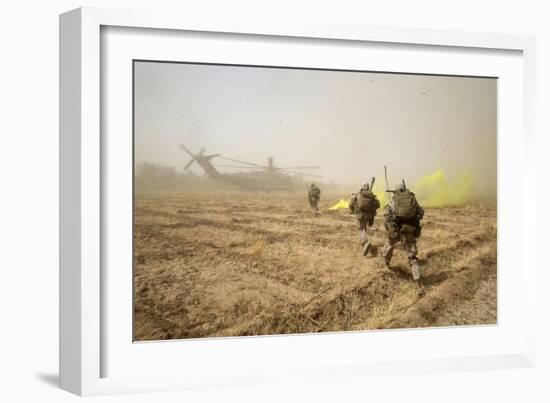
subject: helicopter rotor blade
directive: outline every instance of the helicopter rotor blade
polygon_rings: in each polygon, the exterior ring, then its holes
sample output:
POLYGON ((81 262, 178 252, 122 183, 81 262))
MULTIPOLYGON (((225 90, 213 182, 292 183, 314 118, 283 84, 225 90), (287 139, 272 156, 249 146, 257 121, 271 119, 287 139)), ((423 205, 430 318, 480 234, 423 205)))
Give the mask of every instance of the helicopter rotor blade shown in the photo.
POLYGON ((216 165, 216 167, 222 167, 235 168, 250 169, 254 169, 261 170, 265 168, 259 167, 244 166, 226 165, 216 165))
POLYGON ((283 169, 280 169, 280 171, 286 172, 303 176, 307 176, 321 178, 323 177, 319 175, 310 174, 296 171, 295 171, 283 169))
POLYGON ((210 154, 212 155, 202 156, 205 158, 209 160, 215 157, 218 157, 222 155, 223 154, 210 154))
POLYGON ((193 163, 194 161, 195 163, 195 159, 191 159, 184 167, 184 170, 188 170, 189 168, 193 163))
POLYGON ((280 170, 293 169, 319 169, 322 167, 316 166, 300 166, 296 167, 274 167, 272 168, 280 170))
POLYGON ((195 157, 193 153, 186 147, 182 144, 180 144, 180 148, 181 148, 185 151, 194 159, 195 157))
POLYGON ((252 163, 240 160, 233 159, 225 157, 220 157, 220 159, 224 159, 225 160, 239 163, 248 165, 253 166, 259 167, 267 169, 268 167, 266 166, 254 163, 252 163))

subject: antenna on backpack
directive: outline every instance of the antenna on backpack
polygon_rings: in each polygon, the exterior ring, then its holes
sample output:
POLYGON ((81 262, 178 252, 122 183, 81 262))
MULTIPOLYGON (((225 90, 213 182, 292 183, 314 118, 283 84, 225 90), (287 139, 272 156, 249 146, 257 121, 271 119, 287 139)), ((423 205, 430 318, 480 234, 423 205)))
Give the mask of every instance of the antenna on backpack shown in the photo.
POLYGON ((402 182, 404 189, 407 189, 404 179, 402 179, 402 182))
MULTIPOLYGON (((390 194, 390 195, 394 192, 393 191, 389 189, 388 181, 387 168, 385 165, 384 167, 385 180, 386 186, 386 192, 390 194)), ((390 196, 390 202, 391 202, 392 196, 390 196)))

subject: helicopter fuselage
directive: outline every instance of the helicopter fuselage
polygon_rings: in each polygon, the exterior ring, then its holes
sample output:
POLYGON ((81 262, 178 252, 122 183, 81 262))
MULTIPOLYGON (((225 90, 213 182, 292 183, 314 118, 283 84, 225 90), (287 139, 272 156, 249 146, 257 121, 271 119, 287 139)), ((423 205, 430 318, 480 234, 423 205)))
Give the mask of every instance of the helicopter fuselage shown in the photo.
MULTIPOLYGON (((204 149, 197 154, 191 153, 185 146, 180 145, 193 159, 186 165, 186 169, 195 161, 205 172, 210 179, 228 182, 237 185, 241 190, 250 191, 295 191, 303 188, 304 184, 301 180, 300 176, 294 176, 281 172, 281 169, 274 167, 272 158, 270 158, 268 166, 262 166, 257 164, 249 163, 258 169, 244 172, 232 173, 220 173, 210 161, 215 157, 219 157, 220 154, 203 155, 204 149)), ((224 158, 233 161, 231 159, 224 158)), ((297 172, 289 171, 293 173, 297 172)))

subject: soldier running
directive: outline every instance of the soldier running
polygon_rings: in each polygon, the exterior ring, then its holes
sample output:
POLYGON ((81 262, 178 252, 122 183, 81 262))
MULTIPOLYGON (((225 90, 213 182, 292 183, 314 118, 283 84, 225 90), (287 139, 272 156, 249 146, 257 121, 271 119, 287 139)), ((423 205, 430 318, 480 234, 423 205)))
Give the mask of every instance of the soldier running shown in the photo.
POLYGON ((308 190, 308 195, 309 203, 312 209, 314 210, 315 214, 319 214, 319 210, 318 205, 320 199, 321 191, 319 187, 314 184, 316 183, 312 183, 308 190))
POLYGON ((372 227, 377 210, 380 206, 380 203, 376 196, 372 191, 372 186, 374 182, 374 177, 371 184, 367 183, 363 185, 358 193, 354 193, 349 202, 349 210, 357 217, 360 240, 362 247, 362 253, 366 257, 372 245, 371 244, 367 237, 367 226, 372 227))
POLYGON ((407 254, 409 264, 411 268, 413 279, 418 284, 418 294, 422 295, 425 291, 420 282, 420 270, 417 257, 418 249, 417 250, 416 239, 420 236, 421 230, 420 220, 424 217, 424 211, 419 205, 413 192, 406 188, 405 184, 403 183, 396 187, 391 202, 385 207, 384 214, 384 225, 388 235, 388 239, 385 244, 383 254, 385 265, 389 270, 393 251, 397 243, 401 242, 407 254))

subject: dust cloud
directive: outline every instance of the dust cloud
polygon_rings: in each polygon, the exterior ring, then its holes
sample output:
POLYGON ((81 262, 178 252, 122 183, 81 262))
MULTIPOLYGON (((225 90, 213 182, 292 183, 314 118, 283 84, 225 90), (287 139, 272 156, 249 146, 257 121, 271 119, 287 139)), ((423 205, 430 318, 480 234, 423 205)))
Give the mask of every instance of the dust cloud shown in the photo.
MULTIPOLYGON (((403 179, 416 192, 420 202, 427 206, 460 204, 476 200, 496 202, 497 177, 497 79, 482 78, 253 67, 144 62, 135 62, 134 91, 134 138, 136 167, 146 163, 162 165, 174 171, 204 175, 197 163, 184 170, 190 158, 177 146, 184 143, 194 154, 204 148, 207 154, 220 153, 224 157, 265 165, 271 156, 276 167, 319 166, 302 172, 320 175, 321 179, 303 175, 304 181, 314 181, 322 186, 337 185, 351 191, 376 176, 375 191, 384 204, 385 194, 384 166, 388 165, 388 185, 392 188, 403 179)), ((217 156, 212 161, 220 173, 242 172, 247 169, 235 168, 217 156)), ((350 194, 342 193, 343 201, 350 194)))

